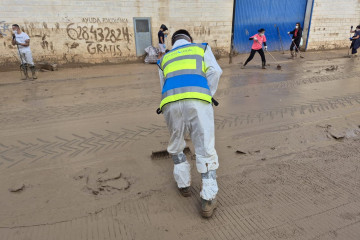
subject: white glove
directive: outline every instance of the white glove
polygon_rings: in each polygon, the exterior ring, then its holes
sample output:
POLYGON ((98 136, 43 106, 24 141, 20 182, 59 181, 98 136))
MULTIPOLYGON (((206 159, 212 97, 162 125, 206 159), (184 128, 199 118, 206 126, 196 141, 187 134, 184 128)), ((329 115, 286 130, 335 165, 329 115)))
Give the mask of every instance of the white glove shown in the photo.
POLYGON ((269 47, 265 46, 264 48, 267 52, 267 48, 269 47))
POLYGON ((287 32, 287 34, 290 34, 290 32, 287 32))
POLYGON ((258 40, 257 37, 254 37, 254 40, 257 41, 258 40))

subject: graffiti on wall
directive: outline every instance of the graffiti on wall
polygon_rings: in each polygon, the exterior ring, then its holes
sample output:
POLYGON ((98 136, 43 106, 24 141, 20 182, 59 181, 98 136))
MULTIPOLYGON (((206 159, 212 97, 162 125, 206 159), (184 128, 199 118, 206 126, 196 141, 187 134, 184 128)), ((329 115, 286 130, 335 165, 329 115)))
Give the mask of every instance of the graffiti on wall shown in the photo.
MULTIPOLYGON (((82 55, 99 55, 100 58, 92 58, 95 59, 104 59, 111 56, 132 57, 131 45, 134 39, 133 34, 129 28, 128 20, 123 18, 81 18, 76 21, 73 19, 63 19, 61 23, 57 22, 36 22, 30 21, 18 22, 22 31, 28 34, 31 39, 31 47, 33 54, 37 61, 41 60, 46 61, 49 59, 59 59, 70 62, 82 61, 82 55), (65 58, 61 57, 65 54, 65 58)), ((4 19, 0 19, 0 47, 7 49, 0 59, 0 63, 8 61, 5 59, 12 59, 16 49, 11 43, 12 30, 9 22, 4 19)))
POLYGON ((198 27, 194 27, 189 31, 193 34, 197 36, 209 36, 211 33, 210 27, 206 26, 196 26, 198 27))
POLYGON ((89 54, 104 54, 109 53, 115 56, 121 56, 124 49, 130 51, 128 45, 131 41, 131 35, 128 28, 126 19, 118 18, 82 18, 82 24, 77 24, 72 22, 67 25, 66 30, 68 37, 76 43, 82 41, 86 43, 86 48, 89 54), (96 23, 117 23, 112 27, 108 26, 104 27, 96 23), (94 23, 91 25, 85 24, 87 23, 94 23))
POLYGON ((128 20, 124 18, 99 18, 90 17, 86 18, 82 18, 82 22, 85 23, 128 23, 128 20))
POLYGON ((11 24, 7 24, 6 21, 0 21, 0 37, 4 37, 7 36, 6 31, 10 31, 9 27, 10 25, 11 24))

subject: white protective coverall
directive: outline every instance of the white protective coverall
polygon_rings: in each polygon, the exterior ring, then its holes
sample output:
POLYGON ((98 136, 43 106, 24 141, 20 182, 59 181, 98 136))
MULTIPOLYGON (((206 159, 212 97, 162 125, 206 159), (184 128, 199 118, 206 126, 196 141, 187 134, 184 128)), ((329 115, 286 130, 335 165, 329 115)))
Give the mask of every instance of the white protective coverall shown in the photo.
MULTIPOLYGON (((212 105, 200 100, 183 100, 171 103, 164 106, 162 110, 170 132, 170 140, 167 150, 171 154, 174 161, 174 177, 179 188, 189 187, 191 183, 190 165, 183 152, 186 145, 184 138, 189 133, 195 148, 196 160, 196 165, 198 172, 202 174, 202 189, 200 193, 201 198, 207 200, 211 200, 215 198, 218 191, 216 179, 216 170, 219 166, 217 154, 215 148, 214 112, 212 105)), ((207 46, 204 56, 204 60, 206 69, 206 76, 212 96, 215 94, 222 71, 215 58, 211 50, 210 46, 207 46)), ((172 47, 175 48, 191 43, 183 39, 179 39, 172 47)), ((163 71, 159 68, 160 84, 162 89, 164 82, 164 76, 163 71)))

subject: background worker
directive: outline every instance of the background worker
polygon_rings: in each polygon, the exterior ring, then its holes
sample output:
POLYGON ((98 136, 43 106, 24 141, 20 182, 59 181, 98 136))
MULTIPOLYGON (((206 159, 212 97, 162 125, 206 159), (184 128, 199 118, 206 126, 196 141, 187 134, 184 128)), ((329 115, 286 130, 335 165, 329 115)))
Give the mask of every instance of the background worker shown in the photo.
POLYGON ((360 46, 360 25, 358 25, 355 30, 354 32, 351 27, 350 33, 355 33, 353 37, 350 38, 350 41, 352 41, 350 48, 352 49, 352 55, 350 56, 357 56, 357 50, 360 46))
POLYGON ((159 59, 164 55, 166 50, 165 39, 165 33, 163 33, 169 29, 163 24, 162 24, 158 33, 159 45, 159 59))
POLYGON ((264 45, 264 49, 267 50, 266 38, 265 33, 265 29, 262 28, 258 30, 258 33, 248 39, 253 41, 253 43, 250 55, 242 67, 243 68, 252 60, 256 52, 257 52, 260 54, 262 61, 262 68, 265 69, 266 69, 266 60, 264 52, 262 48, 263 43, 264 45))
POLYGON ((295 29, 293 30, 294 31, 288 32, 288 34, 292 34, 292 40, 293 40, 290 47, 291 57, 293 58, 297 56, 298 50, 300 49, 300 45, 302 36, 303 29, 302 31, 301 25, 300 23, 296 23, 295 29), (295 48, 295 53, 294 50, 294 46, 295 48), (296 48, 295 46, 296 44, 296 48))
POLYGON ((216 179, 216 170, 219 166, 217 153, 215 149, 214 117, 214 113, 212 105, 212 96, 215 94, 222 71, 213 54, 210 47, 206 43, 200 44, 192 44, 192 38, 187 30, 177 30, 172 37, 172 50, 165 54, 163 58, 158 61, 160 81, 162 92, 162 99, 160 108, 164 114, 165 119, 171 135, 167 150, 172 156, 174 163, 174 177, 181 194, 186 197, 190 195, 191 176, 190 169, 190 165, 183 152, 186 145, 184 138, 189 133, 195 148, 196 160, 196 167, 202 178, 202 186, 200 194, 201 198, 201 215, 204 217, 211 217, 216 206, 216 196, 218 191, 218 187, 216 179))
POLYGON ((28 65, 32 73, 32 77, 33 79, 37 79, 35 67, 33 60, 31 51, 30 46, 30 39, 28 35, 24 32, 22 32, 18 24, 13 24, 12 27, 13 32, 12 45, 17 45, 19 52, 21 63, 20 67, 22 74, 23 75, 22 80, 26 80, 28 77, 28 65))

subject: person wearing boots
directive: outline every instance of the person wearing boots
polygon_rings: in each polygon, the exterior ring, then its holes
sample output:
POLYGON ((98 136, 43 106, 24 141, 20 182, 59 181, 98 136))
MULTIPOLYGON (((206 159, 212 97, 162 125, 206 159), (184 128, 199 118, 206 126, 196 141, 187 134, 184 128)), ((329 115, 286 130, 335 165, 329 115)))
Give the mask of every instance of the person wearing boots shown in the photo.
POLYGON ((12 27, 13 32, 12 45, 17 45, 19 54, 20 56, 21 63, 20 67, 22 75, 22 80, 25 80, 29 78, 28 73, 28 67, 30 68, 32 75, 32 79, 37 79, 35 67, 33 60, 31 51, 30 46, 30 39, 28 35, 24 32, 22 32, 18 24, 13 24, 12 27))
POLYGON ((262 68, 265 69, 266 69, 266 60, 263 48, 262 49, 262 45, 264 45, 264 49, 267 50, 266 38, 265 33, 265 29, 262 28, 258 30, 258 33, 248 39, 253 41, 253 43, 250 55, 242 67, 243 68, 252 60, 256 52, 257 52, 260 54, 262 61, 262 68))
POLYGON ((301 23, 300 25, 299 21, 296 25, 294 30, 290 32, 288 32, 289 35, 292 34, 292 42, 290 48, 291 56, 292 58, 296 57, 300 47, 301 37, 302 39, 302 33, 303 31, 301 27, 301 23), (294 50, 294 46, 295 48, 295 53, 294 50))
POLYGON ((217 205, 216 196, 218 192, 218 187, 216 177, 216 171, 219 166, 217 153, 215 149, 215 133, 214 112, 212 104, 212 96, 215 94, 222 71, 216 60, 214 55, 210 47, 207 43, 194 43, 192 38, 188 31, 181 29, 174 33, 171 40, 173 49, 168 52, 158 61, 160 82, 162 93, 162 99, 158 110, 163 112, 170 134, 170 138, 167 150, 172 157, 174 164, 173 174, 179 190, 182 196, 187 197, 191 196, 191 166, 186 157, 183 151, 186 145, 184 138, 189 134, 194 145, 196 158, 196 168, 201 175, 202 185, 200 193, 201 201, 201 215, 206 218, 211 217, 217 205))
POLYGON ((360 25, 358 25, 355 30, 354 32, 351 28, 350 33, 354 33, 354 36, 350 38, 351 44, 350 48, 352 49, 352 53, 351 57, 356 57, 358 53, 357 50, 360 46, 360 25))

